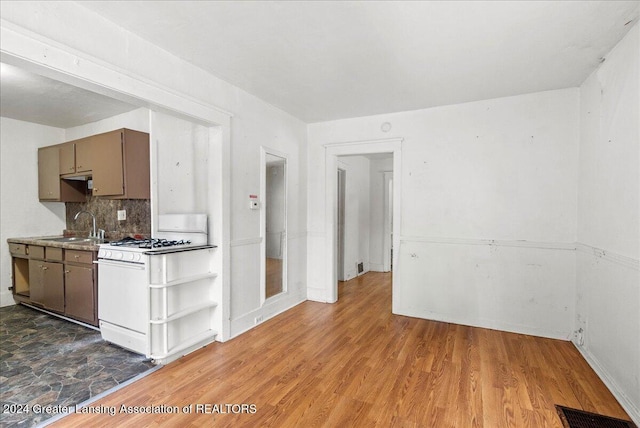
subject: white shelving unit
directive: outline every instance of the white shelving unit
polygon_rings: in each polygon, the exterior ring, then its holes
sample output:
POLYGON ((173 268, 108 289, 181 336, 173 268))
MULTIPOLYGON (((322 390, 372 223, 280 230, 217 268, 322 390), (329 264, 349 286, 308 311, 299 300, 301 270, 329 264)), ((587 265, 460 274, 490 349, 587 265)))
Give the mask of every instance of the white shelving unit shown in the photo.
POLYGON ((215 340, 219 328, 215 324, 215 312, 218 305, 214 298, 217 274, 213 270, 213 253, 216 248, 204 248, 195 250, 172 252, 151 255, 149 263, 149 296, 150 300, 149 311, 149 357, 160 363, 166 363, 207 344, 215 340))

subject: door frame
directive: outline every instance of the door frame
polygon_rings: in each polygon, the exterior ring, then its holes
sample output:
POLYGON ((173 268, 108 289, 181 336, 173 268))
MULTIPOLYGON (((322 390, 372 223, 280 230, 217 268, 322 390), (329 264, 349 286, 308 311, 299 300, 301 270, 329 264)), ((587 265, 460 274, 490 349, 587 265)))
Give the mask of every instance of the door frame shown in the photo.
POLYGON ((344 239, 345 235, 346 195, 346 177, 347 173, 346 166, 339 161, 338 161, 340 165, 338 167, 338 188, 337 193, 338 201, 337 205, 338 213, 338 235, 337 239, 338 249, 338 262, 337 266, 338 270, 338 279, 342 282, 345 278, 345 267, 344 263, 345 253, 345 244, 344 239), (342 208, 342 236, 340 236, 340 211, 342 208))
POLYGON ((394 202, 393 199, 393 189, 390 193, 390 180, 393 186, 393 171, 385 171, 383 174, 383 199, 384 203, 383 214, 383 272, 391 272, 393 264, 391 258, 393 245, 391 237, 393 236, 392 228, 393 226, 393 213, 390 212, 394 202))
MULTIPOLYGON (((337 253, 336 249, 337 241, 337 182, 338 156, 351 155, 362 155, 384 153, 391 153, 393 157, 393 170, 394 174, 393 187, 394 198, 393 211, 393 239, 394 255, 393 265, 397 267, 397 263, 400 233, 401 217, 401 179, 402 175, 401 162, 401 149, 403 138, 391 138, 393 139, 369 140, 325 144, 325 248, 324 255, 327 272, 324 283, 325 301, 329 303, 335 303, 338 299, 337 253)), ((396 300, 393 296, 399 288, 399 275, 392 275, 392 312, 396 312, 394 305, 396 300)))

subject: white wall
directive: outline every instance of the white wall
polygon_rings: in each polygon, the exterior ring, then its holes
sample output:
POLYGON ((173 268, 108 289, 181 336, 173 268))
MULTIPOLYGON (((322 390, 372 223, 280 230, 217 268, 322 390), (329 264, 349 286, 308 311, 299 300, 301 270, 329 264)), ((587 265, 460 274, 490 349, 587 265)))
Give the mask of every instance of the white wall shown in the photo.
POLYGON ((232 122, 231 172, 231 317, 232 336, 254 326, 256 318, 261 316, 266 319, 306 299, 306 148, 306 126, 289 115, 268 105, 254 97, 248 96, 242 98, 232 122), (249 210, 249 195, 258 195, 261 202, 264 195, 260 195, 260 146, 287 156, 287 290, 261 304, 260 283, 260 251, 262 239, 260 227, 260 210, 249 210))
MULTIPOLYGON (((574 243, 576 238, 578 121, 579 117, 579 89, 567 89, 415 111, 320 123, 309 125, 309 195, 324 195, 324 144, 402 137, 402 222, 398 264, 394 268, 398 284, 392 293, 397 313, 408 315, 566 339, 573 331, 575 282, 574 243), (382 133, 380 125, 385 122, 393 124, 390 132, 382 133), (504 306, 498 307, 489 302, 499 302, 504 306)), ((325 200, 309 196, 309 260, 321 260, 324 256, 325 200)), ((309 297, 319 295, 316 290, 324 288, 329 267, 321 265, 308 270, 309 297)))
MULTIPOLYGON (((155 171, 153 175, 155 180, 151 188, 156 190, 153 194, 153 218, 158 214, 191 213, 208 213, 208 186, 209 158, 216 155, 209 151, 208 127, 158 112, 151 112, 151 136, 152 164, 155 171)), ((156 236, 156 229, 152 229, 156 236)))
MULTIPOLYGON (((233 114, 229 130, 223 130, 223 135, 231 140, 230 154, 223 146, 221 156, 230 156, 229 165, 223 163, 221 168, 230 168, 230 182, 216 184, 222 188, 221 200, 230 201, 230 211, 220 210, 228 215, 229 226, 220 233, 230 234, 230 248, 224 256, 223 266, 229 266, 230 276, 231 336, 253 326, 255 317, 261 316, 266 319, 304 300, 306 296, 306 165, 306 125, 298 119, 215 77, 73 2, 10 2, 2 6, 1 14, 13 31, 23 34, 33 33, 38 41, 48 48, 48 53, 61 51, 78 57, 76 64, 78 74, 85 73, 91 81, 106 86, 119 88, 120 82, 112 79, 108 71, 113 70, 134 77, 143 89, 167 100, 175 99, 174 94, 179 94, 178 101, 188 103, 192 109, 199 104, 221 108, 233 114), (288 292, 264 305, 260 304, 259 257, 260 233, 259 211, 248 210, 248 194, 258 194, 260 148, 261 144, 288 155, 288 247, 289 253, 288 292), (106 65, 109 70, 103 70, 93 64, 106 65)), ((37 56, 37 61, 48 67, 57 65, 57 56, 52 55, 37 56)))
POLYGON ((640 83, 640 28, 638 23, 607 56, 606 60, 581 86, 578 229, 576 326, 584 330, 584 345, 578 346, 592 365, 613 391, 636 423, 640 423, 640 162, 640 83))
POLYGON ((385 234, 384 215, 385 205, 384 196, 385 192, 384 185, 384 172, 392 172, 393 168, 393 157, 385 159, 375 159, 370 161, 370 248, 369 252, 370 256, 370 269, 374 271, 384 271, 384 232, 385 234))
POLYGON ((37 148, 64 142, 66 130, 0 117, 0 182, 1 186, 0 229, 0 307, 14 304, 11 293, 8 289, 11 285, 11 259, 6 242, 7 238, 35 236, 60 235, 65 228, 65 207, 63 203, 55 202, 38 202, 38 191, 37 148))
POLYGON ((370 203, 370 191, 369 160, 362 156, 339 156, 338 161, 339 168, 346 170, 345 189, 345 219, 344 232, 345 236, 344 243, 345 248, 344 255, 344 281, 357 277, 357 263, 362 262, 364 266, 364 273, 369 270, 370 203))
POLYGON ((78 126, 65 129, 65 141, 70 141, 94 135, 111 131, 122 128, 126 128, 142 132, 149 133, 150 126, 149 111, 147 108, 138 108, 125 113, 117 115, 98 121, 78 126))

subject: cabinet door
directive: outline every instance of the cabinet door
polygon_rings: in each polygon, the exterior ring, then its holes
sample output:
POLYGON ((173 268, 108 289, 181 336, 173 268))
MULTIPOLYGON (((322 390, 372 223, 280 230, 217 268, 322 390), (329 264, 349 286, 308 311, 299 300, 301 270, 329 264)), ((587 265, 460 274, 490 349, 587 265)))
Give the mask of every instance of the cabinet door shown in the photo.
POLYGON ((72 141, 59 146, 59 175, 69 174, 75 172, 75 145, 72 141))
POLYGON ((64 288, 63 263, 57 263, 43 262, 43 268, 44 297, 43 304, 45 308, 59 312, 64 312, 64 288))
POLYGON ((40 260, 29 260, 28 264, 29 278, 29 283, 30 299, 32 303, 43 305, 45 300, 43 270, 44 262, 40 260))
POLYGON ((87 172, 92 170, 92 147, 90 138, 84 138, 86 139, 77 140, 75 144, 75 172, 78 173, 83 172, 87 172))
POLYGON ((94 269, 91 267, 84 267, 80 266, 66 265, 65 272, 65 314, 70 317, 84 321, 95 325, 97 321, 97 316, 95 304, 96 300, 94 282, 94 269))
POLYGON ((91 137, 92 162, 93 178, 93 196, 103 196, 124 195, 123 157, 122 138, 122 131, 119 130, 91 137))
POLYGON ((60 200, 59 155, 59 146, 50 146, 48 147, 43 147, 38 149, 38 191, 40 200, 60 200))

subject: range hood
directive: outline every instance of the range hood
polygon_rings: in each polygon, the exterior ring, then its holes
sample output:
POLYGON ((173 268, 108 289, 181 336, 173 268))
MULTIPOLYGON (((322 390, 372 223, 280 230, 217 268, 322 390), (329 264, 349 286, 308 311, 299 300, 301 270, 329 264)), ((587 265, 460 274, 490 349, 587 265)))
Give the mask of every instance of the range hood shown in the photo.
POLYGON ((85 172, 85 173, 74 174, 70 174, 62 176, 61 175, 61 179, 65 180, 82 181, 88 181, 92 179, 92 175, 85 172))

